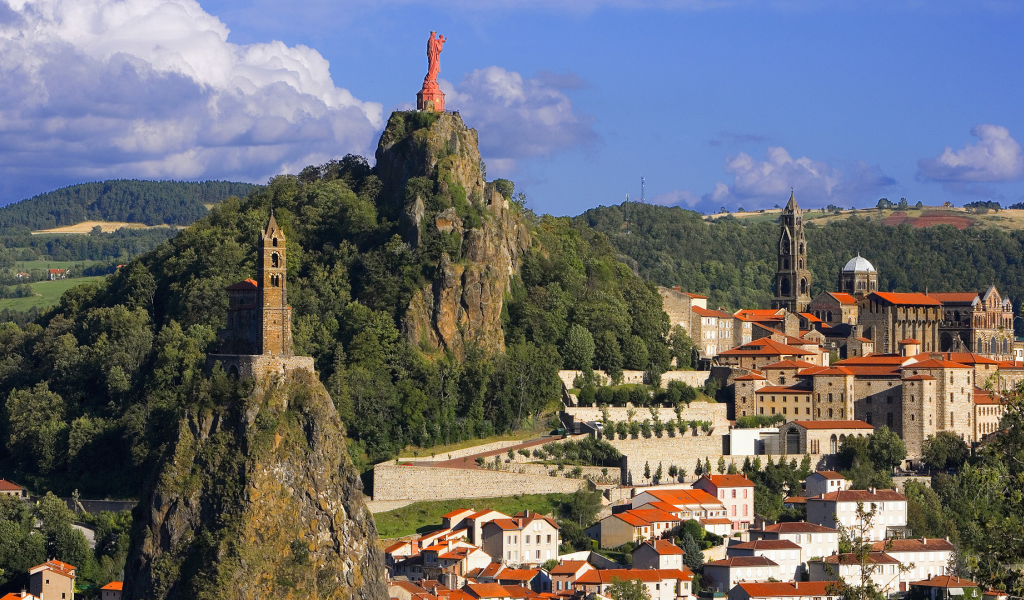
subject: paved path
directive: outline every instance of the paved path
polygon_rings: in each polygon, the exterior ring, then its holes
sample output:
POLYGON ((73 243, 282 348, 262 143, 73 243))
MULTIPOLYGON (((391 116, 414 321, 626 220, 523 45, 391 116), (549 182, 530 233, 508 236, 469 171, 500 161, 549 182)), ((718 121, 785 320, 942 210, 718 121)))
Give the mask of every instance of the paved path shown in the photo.
POLYGON ((478 469, 476 458, 487 458, 508 453, 509 449, 516 451, 522 448, 529 448, 542 445, 550 442, 562 440, 562 436, 556 435, 547 435, 510 446, 498 449, 444 461, 428 461, 411 463, 415 466, 478 469))

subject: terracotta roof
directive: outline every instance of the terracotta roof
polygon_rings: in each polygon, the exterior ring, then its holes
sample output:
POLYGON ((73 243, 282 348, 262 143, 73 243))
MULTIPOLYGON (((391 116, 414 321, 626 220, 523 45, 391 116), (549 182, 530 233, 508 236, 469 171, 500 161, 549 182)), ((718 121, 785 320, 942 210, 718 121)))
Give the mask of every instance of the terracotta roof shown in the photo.
POLYGON ((1002 405, 1003 401, 999 397, 994 397, 989 391, 975 386, 974 391, 974 404, 981 405, 1002 405))
POLYGON ((797 376, 807 377, 812 376, 822 371, 830 369, 830 367, 817 366, 813 366, 801 370, 797 372, 797 376))
POLYGON ((929 359, 904 365, 904 369, 932 369, 936 368, 951 369, 970 369, 971 367, 960 363, 929 358, 929 359))
POLYGON ((74 577, 75 566, 68 564, 56 559, 51 559, 46 562, 31 568, 29 571, 30 574, 46 570, 72 578, 74 577))
POLYGON ((688 580, 692 579, 692 573, 687 569, 683 570, 675 569, 603 569, 599 570, 595 569, 582 574, 577 580, 577 584, 600 584, 611 583, 614 579, 625 580, 638 580, 646 582, 659 582, 665 579, 673 579, 688 580))
POLYGON ((854 375, 853 371, 843 366, 831 366, 825 370, 821 371, 815 373, 815 375, 834 376, 850 376, 854 375))
POLYGON ((458 509, 448 513, 442 516, 442 518, 448 518, 450 519, 461 515, 465 513, 473 514, 474 510, 462 508, 464 509, 458 509))
POLYGON ((766 380, 766 378, 759 374, 753 372, 747 375, 738 377, 733 380, 736 381, 746 381, 751 380, 749 381, 760 380, 766 380))
POLYGON ((873 353, 866 356, 856 357, 851 357, 837 362, 834 366, 843 366, 845 367, 867 365, 875 366, 890 365, 901 365, 910 360, 908 357, 890 354, 873 353))
POLYGON ((872 544, 872 550, 876 551, 893 552, 914 552, 937 551, 951 551, 955 549, 954 545, 944 538, 912 538, 910 539, 895 539, 876 542, 872 544))
POLYGON ((784 315, 779 314, 783 309, 742 309, 733 314, 736 316, 746 320, 759 321, 779 321, 784 319, 784 315))
POLYGON ((803 317, 809 321, 807 322, 814 323, 819 323, 824 321, 810 313, 798 313, 803 317))
POLYGON ((0 600, 40 600, 40 598, 31 594, 26 593, 24 597, 19 593, 14 593, 12 592, 0 597, 0 600))
POLYGON ((879 489, 873 493, 868 490, 843 490, 825 494, 821 497, 816 496, 808 498, 808 501, 829 501, 852 502, 889 501, 906 501, 906 497, 894 490, 888 489, 879 489))
POLYGON ((785 522, 764 527, 764 531, 768 532, 784 534, 793 533, 835 533, 836 530, 825 526, 804 522, 785 522))
MULTIPOLYGON (((653 508, 662 510, 670 513, 674 512, 678 512, 679 510, 676 506, 670 503, 662 501, 654 501, 643 504, 642 506, 648 506, 653 508)), ((641 508, 643 507, 636 507, 641 508)))
POLYGON ((930 293, 929 296, 943 303, 972 303, 975 299, 979 298, 979 294, 976 292, 940 292, 938 293, 930 293))
POLYGON ((253 290, 257 289, 258 285, 256 281, 250 278, 240 282, 234 284, 228 287, 227 290, 232 291, 238 291, 253 290))
POLYGON ((899 344, 904 345, 920 345, 920 342, 918 340, 911 338, 907 338, 905 339, 900 341, 899 344))
POLYGON ((570 561, 565 561, 553 568, 550 572, 551 575, 559 575, 563 574, 568 575, 577 573, 582 567, 590 565, 585 561, 576 561, 568 560, 570 561))
POLYGON ((765 386, 757 390, 756 393, 761 394, 810 394, 813 390, 805 385, 801 384, 802 385, 786 386, 765 386))
POLYGON ((484 568, 480 574, 481 577, 485 577, 492 578, 496 576, 504 567, 503 563, 497 562, 491 562, 484 568))
POLYGON ((709 481, 717 487, 754 487, 754 483, 744 475, 738 474, 705 474, 699 479, 705 479, 709 481))
POLYGON ((756 540, 729 546, 728 551, 734 548, 746 550, 775 550, 798 549, 802 547, 789 540, 756 540))
POLYGON ((732 523, 730 519, 726 518, 705 518, 700 520, 701 523, 707 525, 731 525, 732 523))
POLYGON ((709 317, 713 317, 723 319, 731 319, 735 317, 733 315, 722 311, 710 309, 705 309, 698 306, 695 306, 690 309, 700 316, 709 317))
POLYGON ((101 590, 121 591, 123 587, 123 582, 119 581, 115 581, 109 583, 101 588, 101 590))
POLYGON ((4 479, 0 479, 0 492, 20 492, 24 489, 20 486, 4 479))
POLYGON ((965 365, 987 364, 988 365, 999 365, 1000 362, 972 352, 947 352, 943 353, 920 353, 912 357, 918 360, 926 360, 932 358, 965 365))
POLYGON ((902 378, 903 381, 919 381, 930 380, 935 382, 936 378, 929 375, 920 374, 922 375, 917 375, 905 377, 902 378))
POLYGON ((773 566, 778 566, 777 563, 763 556, 745 556, 741 557, 730 557, 723 559, 705 563, 705 566, 717 566, 733 568, 738 567, 773 566))
POLYGON ((872 292, 869 296, 876 296, 891 304, 902 305, 912 305, 941 306, 941 302, 927 295, 920 293, 906 293, 884 292, 872 292))
POLYGON ((951 576, 937 575, 926 580, 911 582, 910 585, 915 586, 953 588, 974 587, 978 587, 977 583, 969 580, 951 576))
POLYGON ((517 522, 510 518, 501 518, 488 522, 484 527, 493 525, 497 526, 504 530, 517 530, 522 528, 517 522))
POLYGON ((519 581, 528 582, 535 578, 541 572, 536 569, 506 569, 499 574, 498 577, 499 581, 519 581))
POLYGON ((680 521, 679 518, 663 510, 652 508, 650 509, 635 509, 627 511, 626 512, 631 514, 650 523, 680 521))
MULTIPOLYGON (((860 560, 856 554, 852 553, 845 553, 832 555, 810 562, 823 562, 831 564, 854 565, 860 564, 860 560)), ((875 564, 900 564, 900 562, 885 552, 871 552, 863 559, 867 562, 875 564)))
POLYGON ((693 490, 678 489, 676 490, 645 490, 645 492, 661 501, 666 502, 675 506, 700 505, 723 505, 722 502, 704 490, 693 490))
POLYGON ((863 343, 873 343, 873 340, 870 339, 862 336, 855 338, 859 341, 863 343))
POLYGON ((683 555, 683 550, 668 540, 648 540, 634 548, 632 552, 635 552, 642 547, 647 546, 654 550, 659 555, 683 555))
POLYGON ((397 542, 385 548, 384 551, 386 554, 390 554, 410 544, 410 542, 397 542))
POLYGON ((811 475, 818 475, 830 480, 845 479, 845 477, 839 473, 834 471, 828 470, 822 471, 816 471, 811 475))
POLYGON ((475 520, 480 518, 486 516, 493 514, 500 515, 503 517, 508 518, 508 516, 494 510, 487 509, 478 511, 467 517, 467 519, 471 520, 475 520))
POLYGON ((470 594, 478 598, 506 598, 517 597, 510 593, 510 591, 503 586, 496 583, 480 583, 476 584, 467 584, 463 589, 468 588, 470 594))
POLYGON ((790 497, 784 498, 783 503, 786 504, 805 504, 807 499, 802 496, 792 496, 790 497))
POLYGON ((809 355, 815 354, 814 352, 791 346, 777 342, 769 338, 760 338, 736 348, 719 353, 719 356, 742 356, 746 355, 757 356, 786 356, 809 355))
POLYGON ((874 429, 874 427, 860 420, 837 420, 833 421, 793 421, 791 422, 810 430, 839 429, 874 429))
POLYGON ((828 596, 828 586, 834 582, 826 581, 803 581, 801 582, 774 582, 752 583, 737 583, 738 587, 742 588, 747 595, 752 598, 799 597, 809 596, 814 597, 828 596))
POLYGON ((636 515, 632 514, 633 511, 625 511, 625 512, 613 514, 610 518, 617 518, 634 527, 640 527, 649 526, 651 523, 643 519, 636 515))
POLYGON ((809 368, 818 366, 805 361, 787 359, 766 365, 760 368, 762 371, 769 370, 785 370, 809 368))
POLYGON ((846 293, 832 292, 827 293, 837 300, 842 304, 856 304, 857 302, 856 298, 851 295, 846 293))

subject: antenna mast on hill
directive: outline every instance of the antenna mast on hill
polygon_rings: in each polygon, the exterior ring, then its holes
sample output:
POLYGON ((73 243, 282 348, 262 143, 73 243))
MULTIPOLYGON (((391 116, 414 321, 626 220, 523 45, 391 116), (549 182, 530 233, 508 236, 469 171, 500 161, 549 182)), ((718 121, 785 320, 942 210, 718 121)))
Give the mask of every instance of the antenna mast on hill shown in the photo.
POLYGON ((625 228, 626 230, 625 232, 628 236, 629 232, 629 196, 627 191, 625 196, 625 200, 622 206, 624 210, 625 216, 625 228))
POLYGON ((645 179, 642 175, 641 178, 641 190, 642 190, 640 202, 642 204, 646 203, 645 202, 645 179))

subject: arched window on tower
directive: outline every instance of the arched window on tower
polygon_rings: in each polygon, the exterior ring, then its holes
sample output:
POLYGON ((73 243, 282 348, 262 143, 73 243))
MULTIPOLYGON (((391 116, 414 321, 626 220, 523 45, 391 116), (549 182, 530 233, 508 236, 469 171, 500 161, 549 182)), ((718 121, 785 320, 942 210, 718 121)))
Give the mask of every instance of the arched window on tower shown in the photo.
POLYGON ((787 277, 782 277, 780 284, 780 296, 785 297, 789 296, 791 292, 791 288, 789 280, 787 277))
POLYGON ((799 253, 802 254, 805 252, 804 244, 801 242, 799 246, 799 253))
POLYGON ((789 270, 789 260, 788 258, 784 258, 783 261, 783 269, 789 270))
POLYGON ((272 245, 273 247, 277 247, 278 245, 278 240, 276 237, 272 239, 272 245))
POLYGON ((271 259, 271 264, 272 268, 279 268, 279 256, 277 253, 273 253, 271 259))
POLYGON ((806 279, 801 279, 800 286, 800 294, 805 296, 808 292, 807 291, 807 283, 806 279))

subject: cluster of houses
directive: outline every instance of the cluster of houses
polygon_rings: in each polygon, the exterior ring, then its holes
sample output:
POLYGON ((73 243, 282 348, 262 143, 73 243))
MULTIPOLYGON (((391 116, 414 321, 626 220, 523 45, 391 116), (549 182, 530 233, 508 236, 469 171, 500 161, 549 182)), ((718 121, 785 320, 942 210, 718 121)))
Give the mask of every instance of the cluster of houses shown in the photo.
POLYGON ((979 590, 976 584, 951 576, 947 568, 955 548, 948 539, 914 538, 907 525, 907 498, 893 489, 852 490, 841 474, 819 470, 805 480, 803 494, 785 501, 806 506, 806 521, 763 524, 756 528, 753 514, 754 484, 743 475, 704 475, 688 488, 665 486, 635 489, 633 495, 586 531, 603 548, 629 548, 629 566, 614 562, 598 551, 558 554, 559 526, 552 518, 528 512, 510 516, 491 510, 458 509, 444 516, 440 529, 417 538, 397 541, 385 549, 391 596, 403 600, 607 597, 610 586, 618 580, 640 581, 654 600, 689 600, 699 596, 744 599, 826 600, 838 595, 832 581, 860 582, 862 568, 868 568, 871 581, 888 596, 937 600, 975 590, 966 596, 1000 598, 1001 592, 979 590), (699 575, 686 566, 684 551, 674 542, 685 521, 696 520, 708 531, 723 536, 723 545, 707 552, 723 557, 705 562, 699 575), (872 544, 865 566, 853 555, 839 553, 842 527, 872 544), (865 520, 857 507, 874 514, 865 520))

